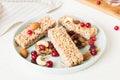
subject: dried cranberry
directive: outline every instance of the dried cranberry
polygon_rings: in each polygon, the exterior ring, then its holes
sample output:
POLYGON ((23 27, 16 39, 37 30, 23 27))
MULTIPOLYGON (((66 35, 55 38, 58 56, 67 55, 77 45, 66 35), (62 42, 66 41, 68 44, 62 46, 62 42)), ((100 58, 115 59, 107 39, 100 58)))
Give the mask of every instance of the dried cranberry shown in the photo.
POLYGON ((34 32, 32 30, 28 30, 27 34, 28 33, 30 35, 34 32))
POLYGON ((73 20, 74 24, 79 24, 81 22, 78 20, 74 20, 74 22, 73 20))
POLYGON ((36 60, 36 59, 38 55, 36 54, 32 54, 34 55, 31 55, 32 60, 36 60))
POLYGON ((52 56, 53 57, 58 57, 59 55, 57 51, 55 49, 54 52, 53 50, 51 54, 52 56))
POLYGON ((37 64, 36 61, 36 60, 31 59, 31 62, 35 64, 37 64))
POLYGON ((74 31, 70 31, 67 33, 71 36, 75 34, 75 32, 74 31))
POLYGON ((73 36, 73 40, 78 40, 80 36, 79 34, 74 34, 73 36))
POLYGON ((87 23, 85 24, 87 28, 90 28, 91 26, 91 24, 89 23, 87 23))
POLYGON ((94 41, 90 40, 89 43, 90 46, 93 46, 94 45, 94 41))
POLYGON ((32 55, 37 54, 37 52, 36 51, 32 51, 31 54, 32 55))
POLYGON ((97 5, 100 5, 101 3, 101 1, 99 0, 97 0, 97 5))
POLYGON ((82 44, 82 42, 81 41, 77 41, 76 46, 81 46, 82 44))
POLYGON ((49 49, 53 49, 54 47, 52 43, 50 41, 49 43, 48 49, 49 47, 49 49))
POLYGON ((116 31, 119 30, 119 26, 115 26, 114 28, 116 31))
POLYGON ((93 54, 93 56, 97 55, 97 50, 96 49, 92 49, 90 52, 92 56, 93 54))
POLYGON ((96 46, 95 45, 91 45, 89 49, 91 52, 92 49, 96 49, 96 46))
POLYGON ((45 50, 45 46, 43 45, 39 45, 40 50, 45 50))
POLYGON ((93 40, 91 41, 96 41, 96 36, 95 36, 91 38, 93 40))
POLYGON ((47 61, 46 64, 46 66, 50 68, 53 67, 53 62, 51 61, 47 61))
POLYGON ((82 21, 80 24, 81 27, 84 27, 85 25, 84 21, 83 23, 82 21))

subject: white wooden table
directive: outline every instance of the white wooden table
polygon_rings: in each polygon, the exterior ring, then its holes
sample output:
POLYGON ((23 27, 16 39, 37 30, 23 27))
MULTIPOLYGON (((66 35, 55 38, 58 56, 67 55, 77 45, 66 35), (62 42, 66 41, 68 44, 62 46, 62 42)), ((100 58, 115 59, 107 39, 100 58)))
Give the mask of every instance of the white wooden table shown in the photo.
POLYGON ((72 0, 62 0, 64 3, 62 7, 53 13, 59 14, 63 12, 61 11, 72 12, 70 11, 78 13, 83 16, 85 16, 92 19, 98 23, 103 29, 105 32, 107 36, 107 39, 108 41, 106 50, 101 58, 92 66, 85 70, 77 72, 78 73, 68 74, 59 74, 61 75, 55 74, 46 74, 39 71, 35 70, 28 66, 21 66, 21 62, 20 62, 15 58, 16 56, 11 53, 10 53, 9 49, 10 45, 11 34, 16 30, 14 29, 12 30, 0 38, 0 79, 3 80, 38 80, 42 79, 47 80, 84 80, 120 80, 119 73, 120 75, 120 38, 119 33, 120 35, 120 29, 119 31, 115 31, 114 28, 115 25, 119 25, 120 27, 120 21, 114 18, 103 13, 86 6, 72 0))

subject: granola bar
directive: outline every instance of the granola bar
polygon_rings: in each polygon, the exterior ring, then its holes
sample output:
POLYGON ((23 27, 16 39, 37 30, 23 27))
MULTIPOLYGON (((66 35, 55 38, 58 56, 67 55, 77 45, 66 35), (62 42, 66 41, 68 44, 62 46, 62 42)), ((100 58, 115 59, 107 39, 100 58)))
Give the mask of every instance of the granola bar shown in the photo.
POLYGON ((71 30, 74 31, 79 34, 87 40, 89 40, 91 37, 96 35, 97 33, 97 28, 96 28, 93 26, 92 26, 89 28, 85 27, 81 27, 80 24, 75 24, 74 21, 77 20, 75 17, 67 16, 62 16, 59 20, 59 24, 63 26, 68 30, 71 31, 71 30))
POLYGON ((51 28, 55 27, 56 25, 56 24, 55 20, 50 18, 49 16, 44 16, 46 17, 43 17, 40 21, 32 23, 28 25, 27 26, 22 32, 15 36, 15 40, 17 44, 24 48, 27 48, 33 44, 37 41, 42 37, 46 35, 48 30, 51 28))
POLYGON ((75 66, 81 64, 83 60, 83 56, 81 52, 79 50, 75 45, 71 38, 70 37, 67 33, 65 29, 66 28, 60 27, 58 28, 54 28, 49 30, 48 32, 48 36, 51 40, 51 41, 56 49, 60 55, 62 59, 63 59, 65 64, 70 67, 75 66))

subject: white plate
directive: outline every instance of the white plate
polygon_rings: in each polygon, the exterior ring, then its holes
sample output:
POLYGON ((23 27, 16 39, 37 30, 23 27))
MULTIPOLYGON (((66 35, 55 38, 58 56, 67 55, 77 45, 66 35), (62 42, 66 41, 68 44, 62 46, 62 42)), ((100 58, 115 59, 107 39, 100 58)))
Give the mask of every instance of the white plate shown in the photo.
MULTIPOLYGON (((27 63, 27 65, 31 66, 36 69, 39 70, 43 71, 41 72, 58 73, 70 73, 82 70, 87 68, 93 64, 100 58, 104 51, 106 46, 106 40, 107 42, 105 34, 101 27, 97 24, 91 20, 84 17, 79 16, 81 15, 74 14, 74 15, 71 13, 63 14, 63 13, 61 14, 44 14, 35 18, 33 18, 28 21, 27 21, 20 26, 17 30, 14 35, 13 40, 14 51, 16 51, 17 56, 21 57, 20 60, 23 60, 24 63, 27 63), (83 64, 73 67, 70 68, 66 67, 62 67, 60 63, 61 62, 61 58, 60 57, 56 58, 51 58, 52 61, 54 61, 55 65, 53 68, 49 68, 41 66, 31 63, 31 58, 30 53, 28 57, 28 58, 25 59, 20 56, 19 51, 19 47, 16 47, 15 44, 14 37, 21 32, 24 28, 24 27, 30 23, 38 20, 44 16, 48 15, 53 18, 56 19, 57 22, 59 18, 64 15, 69 15, 74 16, 80 20, 87 22, 89 22, 93 25, 98 28, 99 31, 97 35, 97 39, 96 44, 100 49, 100 50, 96 56, 92 57, 87 61, 86 60, 83 64)), ((34 45, 29 48, 28 49, 29 52, 32 52, 30 51, 35 50, 34 45)), ((83 52, 89 48, 87 47, 85 47, 85 48, 81 50, 83 52)), ((44 40, 49 40, 48 38, 44 38, 44 40)), ((23 64, 22 66, 24 66, 23 64)))

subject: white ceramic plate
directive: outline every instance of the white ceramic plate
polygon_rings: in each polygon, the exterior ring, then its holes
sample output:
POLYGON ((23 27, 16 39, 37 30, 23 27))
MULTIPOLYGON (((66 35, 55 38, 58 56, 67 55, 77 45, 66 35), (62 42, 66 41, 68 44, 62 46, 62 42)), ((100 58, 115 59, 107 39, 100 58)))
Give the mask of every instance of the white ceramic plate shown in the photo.
MULTIPOLYGON (((28 65, 33 67, 34 68, 35 66, 35 69, 42 70, 43 72, 58 73, 70 73, 82 70, 87 68, 93 64, 100 58, 104 51, 106 46, 106 40, 107 42, 105 34, 101 27, 93 21, 91 20, 76 14, 73 15, 72 13, 65 14, 61 13, 63 14, 44 14, 35 18, 33 18, 28 21, 27 21, 20 26, 17 30, 14 35, 13 40, 14 51, 16 51, 17 56, 21 57, 20 59, 24 61, 23 62, 28 64, 28 65), (96 56, 92 57, 87 61, 86 60, 83 64, 73 67, 69 68, 64 66, 61 66, 61 61, 62 61, 60 57, 55 58, 57 57, 52 58, 51 56, 50 60, 52 60, 55 64, 53 68, 49 68, 41 66, 31 63, 31 55, 29 54, 28 58, 24 59, 24 57, 23 59, 19 53, 19 51, 20 47, 16 47, 14 39, 15 36, 21 32, 24 28, 24 27, 30 23, 38 20, 44 16, 45 16, 48 15, 53 18, 56 19, 57 22, 59 18, 64 15, 69 15, 74 16, 80 20, 84 21, 85 22, 90 22, 93 26, 97 27, 99 31, 97 35, 97 39, 96 44, 100 49, 100 50, 96 56)), ((35 50, 35 49, 34 45, 29 48, 28 49, 29 52, 33 51, 31 50, 35 50)), ((86 52, 84 51, 88 50, 88 47, 84 47, 86 48, 81 49, 81 52, 86 52)), ((49 40, 49 38, 43 38, 43 40, 49 40)), ((22 66, 24 66, 23 64, 22 66)))

